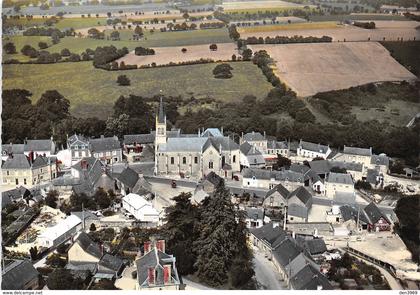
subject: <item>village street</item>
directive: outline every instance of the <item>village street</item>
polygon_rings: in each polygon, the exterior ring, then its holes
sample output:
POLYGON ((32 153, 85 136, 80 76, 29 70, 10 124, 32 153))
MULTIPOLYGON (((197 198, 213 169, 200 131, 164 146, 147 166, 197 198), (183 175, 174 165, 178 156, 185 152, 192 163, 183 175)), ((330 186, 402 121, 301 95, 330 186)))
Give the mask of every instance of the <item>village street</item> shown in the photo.
POLYGON ((271 261, 264 257, 264 254, 254 248, 254 266, 255 276, 259 284, 260 289, 269 290, 281 290, 286 289, 283 282, 279 280, 279 274, 275 268, 271 261))

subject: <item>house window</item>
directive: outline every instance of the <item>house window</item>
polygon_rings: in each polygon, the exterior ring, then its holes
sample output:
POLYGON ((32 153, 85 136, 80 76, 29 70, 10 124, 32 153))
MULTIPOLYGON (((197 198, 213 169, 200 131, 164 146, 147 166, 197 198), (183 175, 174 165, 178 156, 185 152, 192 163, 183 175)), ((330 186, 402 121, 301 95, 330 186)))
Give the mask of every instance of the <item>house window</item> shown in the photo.
POLYGON ((24 180, 24 185, 26 185, 27 184, 26 177, 24 180))
POLYGON ((183 157, 182 162, 184 164, 186 164, 186 157, 183 157))
POLYGON ((236 155, 233 155, 233 163, 236 163, 236 155))
POLYGON ((16 186, 17 185, 19 184, 19 180, 17 179, 15 179, 16 186))
POLYGON ((171 157, 171 164, 174 164, 174 157, 171 157))
POLYGON ((198 162, 198 157, 194 157, 194 163, 197 164, 198 162))
POLYGON ((7 169, 7 176, 9 176, 9 171, 7 169))
POLYGON ((158 135, 163 135, 164 133, 164 128, 158 128, 158 135))
POLYGON ((213 162, 209 162, 209 169, 213 169, 213 162))

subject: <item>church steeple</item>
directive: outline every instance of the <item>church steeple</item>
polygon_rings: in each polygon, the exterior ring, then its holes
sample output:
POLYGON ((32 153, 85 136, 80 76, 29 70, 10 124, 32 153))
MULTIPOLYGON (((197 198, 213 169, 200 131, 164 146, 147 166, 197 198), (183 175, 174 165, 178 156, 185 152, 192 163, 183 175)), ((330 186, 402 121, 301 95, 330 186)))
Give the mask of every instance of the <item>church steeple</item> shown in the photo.
POLYGON ((157 114, 156 117, 156 135, 155 146, 157 147, 161 144, 165 144, 167 136, 166 135, 166 115, 164 110, 163 97, 161 96, 157 114))
POLYGON ((166 125, 166 115, 164 111, 163 98, 161 95, 160 99, 159 108, 157 116, 157 123, 165 123, 166 125))

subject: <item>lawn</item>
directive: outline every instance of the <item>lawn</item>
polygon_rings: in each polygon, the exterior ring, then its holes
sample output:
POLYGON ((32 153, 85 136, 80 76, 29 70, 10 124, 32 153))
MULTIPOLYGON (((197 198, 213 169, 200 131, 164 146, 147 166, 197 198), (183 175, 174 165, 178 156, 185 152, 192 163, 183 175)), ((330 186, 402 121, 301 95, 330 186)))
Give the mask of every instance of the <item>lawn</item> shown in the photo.
POLYGON ((418 77, 420 77, 420 54, 419 56, 420 48, 420 41, 409 41, 405 42, 380 42, 391 54, 395 59, 418 77))
POLYGON ((104 118, 110 114, 114 101, 121 95, 136 94, 134 95, 150 96, 158 94, 160 89, 167 95, 175 96, 180 95, 187 99, 193 96, 197 98, 211 97, 223 101, 238 101, 244 96, 250 94, 262 99, 272 87, 266 80, 259 69, 250 62, 241 62, 231 63, 233 78, 229 79, 214 79, 212 71, 216 64, 207 64, 171 67, 112 72, 93 68, 90 62, 80 62, 78 63, 63 63, 47 65, 37 65, 33 64, 21 65, 3 65, 3 89, 20 88, 27 89, 33 93, 33 99, 37 100, 44 91, 52 89, 56 89, 70 100, 72 112, 78 116, 97 116, 104 118), (131 81, 131 86, 116 86, 117 75, 125 74, 131 81))
POLYGON ((262 32, 266 32, 282 30, 291 30, 314 29, 326 29, 337 28, 339 27, 336 22, 332 21, 328 21, 330 22, 325 22, 303 23, 282 24, 278 25, 263 25, 259 26, 241 27, 238 28, 239 33, 247 33, 262 32))
POLYGON ((90 17, 78 18, 64 18, 60 20, 56 25, 55 23, 55 27, 61 30, 63 29, 70 28, 77 29, 95 26, 102 25, 106 25, 106 22, 107 18, 97 18, 93 15, 89 18, 90 17))

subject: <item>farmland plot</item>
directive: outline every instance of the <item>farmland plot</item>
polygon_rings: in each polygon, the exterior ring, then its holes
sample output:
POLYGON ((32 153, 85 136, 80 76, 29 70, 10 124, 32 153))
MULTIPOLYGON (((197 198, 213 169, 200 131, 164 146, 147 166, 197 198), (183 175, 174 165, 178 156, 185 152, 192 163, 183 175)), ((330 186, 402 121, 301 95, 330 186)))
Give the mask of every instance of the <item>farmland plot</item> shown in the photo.
POLYGON ((280 8, 284 7, 293 8, 303 7, 303 5, 298 4, 289 2, 281 1, 236 1, 234 2, 225 2, 221 5, 225 11, 235 10, 250 9, 261 9, 280 8))
POLYGON ((155 63, 158 65, 163 65, 168 64, 171 62, 176 62, 174 63, 192 61, 202 59, 211 59, 217 61, 221 60, 226 61, 231 60, 233 54, 238 55, 238 52, 235 44, 231 43, 224 43, 222 44, 217 44, 217 50, 213 51, 209 49, 210 44, 174 47, 159 47, 153 48, 155 51, 155 55, 139 56, 135 55, 134 51, 117 60, 118 63, 123 62, 126 64, 134 65, 135 64, 139 66, 148 65, 155 63), (184 47, 187 51, 184 53, 181 51, 184 47))
POLYGON ((320 92, 343 89, 372 82, 389 81, 403 81, 401 80, 414 81, 416 77, 391 57, 390 54, 383 46, 376 42, 353 42, 351 43, 329 43, 307 44, 267 45, 256 45, 250 46, 253 51, 266 50, 276 62, 276 67, 275 71, 279 78, 295 91, 300 96, 310 96, 320 92))
MULTIPOLYGON (((290 36, 300 35, 305 37, 310 36, 318 37, 329 36, 333 38, 333 41, 368 41, 369 39, 372 41, 384 41, 384 37, 386 41, 395 41, 399 39, 407 40, 420 39, 420 30, 416 29, 416 25, 420 25, 418 22, 405 22, 410 24, 403 27, 402 22, 396 25, 388 24, 386 20, 377 24, 379 25, 377 29, 370 30, 356 27, 349 25, 338 25, 334 28, 319 28, 314 24, 313 28, 308 27, 301 29, 291 29, 284 28, 286 25, 276 30, 273 26, 267 26, 267 28, 260 26, 255 29, 251 27, 243 28, 238 29, 243 39, 251 36, 260 37, 290 36)), ((292 24, 291 26, 304 24, 292 24)))

